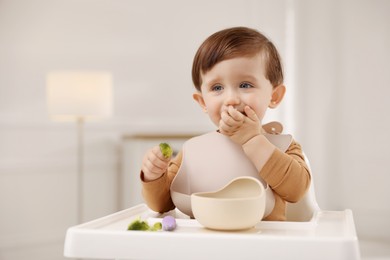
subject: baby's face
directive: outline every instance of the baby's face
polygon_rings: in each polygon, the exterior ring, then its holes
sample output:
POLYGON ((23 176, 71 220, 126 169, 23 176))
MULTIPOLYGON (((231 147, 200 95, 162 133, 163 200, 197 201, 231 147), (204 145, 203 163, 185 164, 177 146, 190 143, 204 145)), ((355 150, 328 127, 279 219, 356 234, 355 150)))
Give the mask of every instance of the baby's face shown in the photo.
POLYGON ((241 57, 225 60, 217 64, 209 71, 202 75, 201 95, 203 103, 198 101, 207 113, 214 124, 219 127, 222 111, 226 110, 230 105, 242 113, 246 104, 253 109, 261 122, 271 101, 273 90, 273 86, 265 76, 265 71, 263 59, 261 55, 257 55, 252 57, 241 57))

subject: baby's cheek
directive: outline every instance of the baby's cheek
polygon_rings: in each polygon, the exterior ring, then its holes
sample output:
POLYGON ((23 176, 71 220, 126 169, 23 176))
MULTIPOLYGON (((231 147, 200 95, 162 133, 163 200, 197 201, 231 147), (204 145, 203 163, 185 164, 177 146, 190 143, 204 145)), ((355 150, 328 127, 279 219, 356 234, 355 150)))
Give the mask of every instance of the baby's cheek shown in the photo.
POLYGON ((221 120, 221 116, 220 114, 216 114, 214 115, 210 115, 210 118, 213 123, 217 126, 219 126, 221 120))

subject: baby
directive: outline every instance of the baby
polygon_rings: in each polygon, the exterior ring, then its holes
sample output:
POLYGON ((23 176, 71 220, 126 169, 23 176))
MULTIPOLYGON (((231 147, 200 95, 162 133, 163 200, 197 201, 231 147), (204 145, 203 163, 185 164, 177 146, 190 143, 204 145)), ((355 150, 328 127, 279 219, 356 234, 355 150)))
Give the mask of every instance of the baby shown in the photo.
MULTIPOLYGON (((279 54, 272 42, 256 30, 244 27, 235 27, 216 32, 205 40, 198 50, 193 61, 192 78, 196 91, 192 96, 215 125, 220 133, 227 136, 233 141, 242 147, 246 155, 255 166, 261 178, 266 181, 274 194, 275 200, 274 208, 264 220, 286 220, 286 202, 296 202, 300 200, 309 188, 311 176, 304 158, 301 146, 292 138, 285 151, 278 149, 264 133, 279 134, 281 130, 276 123, 275 127, 262 127, 262 119, 269 108, 276 108, 283 99, 286 88, 283 83, 283 72, 279 54)), ((145 154, 142 164, 141 174, 142 190, 145 201, 150 208, 158 212, 165 212, 175 208, 170 195, 170 188, 172 181, 179 169, 182 159, 181 151, 175 158, 166 158, 162 155, 159 146, 155 146, 145 154)))

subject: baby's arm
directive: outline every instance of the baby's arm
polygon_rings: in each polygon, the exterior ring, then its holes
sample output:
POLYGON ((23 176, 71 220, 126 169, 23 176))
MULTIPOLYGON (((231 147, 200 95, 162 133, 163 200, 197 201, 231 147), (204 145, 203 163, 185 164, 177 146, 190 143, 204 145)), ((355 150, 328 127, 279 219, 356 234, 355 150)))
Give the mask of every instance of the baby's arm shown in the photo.
POLYGON ((281 198, 289 202, 297 202, 302 198, 310 186, 311 176, 309 169, 304 159, 303 153, 300 145, 293 140, 293 141, 285 153, 277 149, 273 153, 260 172, 261 176, 281 198))
POLYGON ((219 127, 220 132, 230 137, 233 141, 242 146, 246 154, 255 165, 259 172, 275 150, 275 146, 268 141, 262 133, 261 127, 261 123, 253 109, 248 106, 244 108, 245 115, 234 108, 230 106, 227 111, 223 111, 221 115, 221 119, 219 127))
POLYGON ((250 107, 246 106, 244 111, 246 116, 231 107, 222 113, 220 125, 220 132, 228 136, 234 141, 242 146, 244 151, 250 160, 252 161, 262 177, 280 197, 289 202, 296 202, 303 196, 310 185, 310 174, 307 166, 303 158, 303 154, 300 145, 294 141, 285 153, 277 149, 262 133, 260 129, 260 123, 256 114, 250 107))
POLYGON ((248 157, 253 163, 258 171, 261 172, 262 169, 271 156, 274 152, 276 148, 273 144, 269 142, 267 138, 262 134, 253 137, 249 140, 242 146, 245 153, 248 157))
POLYGON ((261 176, 280 197, 289 202, 297 202, 305 193, 309 187, 311 177, 300 146, 294 140, 285 153, 276 148, 266 139, 264 135, 260 135, 253 138, 243 145, 244 150, 247 155, 255 165, 261 176))
MULTIPOLYGON (((182 158, 182 153, 179 153, 177 156, 168 162, 168 165, 164 172, 158 177, 156 179, 148 180, 145 178, 145 174, 142 169, 140 177, 142 185, 142 194, 145 201, 149 208, 157 212, 166 212, 175 208, 175 207, 170 196, 170 188, 172 181, 176 174, 179 168, 182 158)), ((153 156, 145 154, 146 161, 147 161, 149 157, 153 158, 153 156)), ((145 168, 145 169, 149 169, 146 166, 150 163, 145 163, 145 168)))
POLYGON ((310 185, 311 176, 304 158, 300 145, 294 141, 292 143, 286 152, 283 152, 276 148, 269 154, 270 150, 264 148, 269 142, 267 139, 264 143, 258 136, 243 150, 247 149, 246 152, 259 171, 260 175, 279 196, 286 201, 291 202, 297 202, 304 196, 310 185), (255 145, 264 145, 263 149, 257 149, 258 153, 257 155, 255 145), (248 151, 249 149, 253 149, 253 151, 248 151), (265 158, 269 158, 268 159, 264 161, 265 158))

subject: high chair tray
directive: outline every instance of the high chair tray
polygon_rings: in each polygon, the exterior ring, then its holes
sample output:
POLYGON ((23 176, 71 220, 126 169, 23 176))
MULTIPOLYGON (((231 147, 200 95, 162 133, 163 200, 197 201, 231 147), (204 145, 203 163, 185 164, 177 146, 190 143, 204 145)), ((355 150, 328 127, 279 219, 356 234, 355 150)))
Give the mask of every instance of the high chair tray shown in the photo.
POLYGON ((139 217, 151 224, 157 221, 161 221, 162 215, 152 211, 143 204, 67 229, 64 252, 65 257, 104 259, 238 259, 323 259, 329 260, 360 259, 359 247, 351 210, 339 211, 317 211, 310 222, 292 222, 262 221, 253 228, 248 230, 231 232, 217 231, 206 229, 193 219, 178 219, 182 216, 177 210, 166 213, 177 217, 177 228, 173 231, 159 231, 155 232, 139 231, 127 231, 128 224, 139 217))

